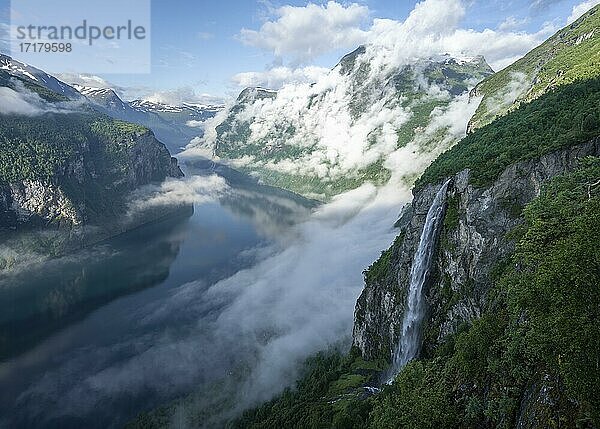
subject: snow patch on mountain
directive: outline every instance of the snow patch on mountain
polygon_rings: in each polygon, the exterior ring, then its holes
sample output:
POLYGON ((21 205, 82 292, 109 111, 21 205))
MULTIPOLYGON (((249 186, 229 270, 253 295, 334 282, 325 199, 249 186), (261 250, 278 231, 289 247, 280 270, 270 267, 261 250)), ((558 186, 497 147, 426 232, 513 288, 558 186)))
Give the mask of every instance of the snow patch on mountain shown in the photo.
POLYGON ((4 54, 0 54, 0 70, 5 70, 11 75, 20 77, 24 79, 32 81, 68 98, 75 99, 80 98, 79 94, 74 88, 50 75, 45 72, 34 67, 18 61, 4 54))
POLYGON ((190 103, 183 103, 179 105, 175 105, 147 100, 135 100, 130 102, 131 106, 140 110, 150 112, 177 113, 188 113, 191 115, 198 114, 202 114, 206 112, 215 113, 222 109, 223 105, 214 105, 190 103))

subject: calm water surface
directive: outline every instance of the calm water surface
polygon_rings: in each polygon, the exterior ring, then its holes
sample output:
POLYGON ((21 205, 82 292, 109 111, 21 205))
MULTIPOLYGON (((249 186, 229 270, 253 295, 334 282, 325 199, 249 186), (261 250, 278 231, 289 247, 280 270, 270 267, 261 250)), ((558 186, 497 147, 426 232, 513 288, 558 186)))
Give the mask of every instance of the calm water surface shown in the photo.
POLYGON ((224 300, 205 299, 204 294, 214 283, 254 264, 265 249, 290 226, 310 212, 304 201, 260 186, 246 186, 242 189, 235 188, 219 201, 196 205, 194 215, 146 226, 74 255, 36 265, 3 281, 0 287, 0 428, 41 427, 118 427, 144 410, 192 391, 198 384, 223 375, 235 364, 235 356, 225 356, 217 361, 208 326, 228 303, 224 300))

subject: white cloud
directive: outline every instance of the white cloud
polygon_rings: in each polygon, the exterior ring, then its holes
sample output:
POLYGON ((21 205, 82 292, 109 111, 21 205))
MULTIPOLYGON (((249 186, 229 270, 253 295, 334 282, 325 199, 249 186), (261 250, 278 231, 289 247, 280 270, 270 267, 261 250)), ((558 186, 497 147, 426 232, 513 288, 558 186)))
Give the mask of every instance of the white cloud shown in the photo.
POLYGON ((99 76, 95 75, 87 74, 81 74, 64 73, 54 75, 60 80, 69 84, 74 85, 79 85, 87 87, 96 88, 110 88, 118 91, 122 89, 117 86, 107 81, 103 78, 99 76))
POLYGON ((498 27, 498 31, 508 31, 517 30, 521 28, 530 22, 530 19, 527 17, 519 19, 513 16, 510 16, 503 21, 498 27))
POLYGON ((459 24, 464 15, 464 11, 459 0, 425 0, 417 5, 405 22, 383 19, 375 19, 369 35, 369 42, 374 48, 388 51, 387 55, 381 58, 388 63, 394 65, 408 61, 412 58, 424 58, 445 52, 458 56, 463 55, 483 55, 495 71, 504 68, 512 60, 525 54, 558 29, 548 22, 536 33, 505 31, 486 29, 479 31, 471 29, 460 28, 459 24))
POLYGON ((207 158, 211 158, 213 155, 213 147, 206 142, 214 142, 217 137, 216 127, 226 119, 229 113, 230 104, 218 112, 215 116, 204 121, 204 128, 203 136, 192 139, 184 151, 177 155, 179 159, 200 157, 207 158))
POLYGON ((0 87, 0 100, 2 101, 0 104, 0 114, 11 114, 32 116, 42 113, 42 110, 35 104, 39 104, 39 100, 35 100, 30 97, 13 90, 13 89, 6 87, 0 87))
POLYGON ((486 107, 488 112, 493 115, 504 111, 514 104, 517 99, 524 94, 526 94, 531 88, 533 84, 528 78, 525 73, 517 72, 513 72, 510 77, 511 79, 509 83, 500 91, 486 101, 486 107))
POLYGON ((600 4, 600 0, 587 0, 573 7, 571 15, 567 18, 567 25, 575 21, 588 11, 598 4, 600 4))
POLYGON ((435 38, 446 34, 450 34, 458 25, 466 13, 463 3, 459 0, 428 0, 417 3, 403 24, 403 29, 407 34, 432 36, 435 38))
POLYGON ((215 199, 229 188, 226 182, 221 176, 211 175, 213 176, 193 176, 188 178, 178 179, 167 179, 159 185, 148 185, 137 190, 133 193, 131 203, 129 204, 130 214, 134 214, 152 207, 186 204, 203 203, 216 200, 215 199))
POLYGON ((263 72, 247 72, 239 73, 233 76, 232 80, 234 84, 241 88, 252 87, 258 86, 273 89, 278 89, 286 84, 295 83, 311 83, 316 81, 323 75, 329 72, 328 68, 314 66, 310 66, 299 68, 292 68, 284 66, 279 66, 263 72))
POLYGON ((304 62, 330 51, 342 48, 350 48, 362 43, 366 40, 367 33, 360 28, 361 24, 368 18, 369 12, 368 8, 355 3, 344 5, 334 1, 330 1, 324 5, 319 5, 311 3, 304 7, 284 6, 276 9, 276 19, 264 23, 259 30, 242 29, 239 36, 244 44, 273 52, 276 57, 291 56, 297 61, 304 62))
POLYGON ((180 105, 184 103, 197 104, 223 104, 223 99, 220 97, 204 93, 198 93, 191 85, 177 88, 154 92, 143 97, 143 101, 148 101, 156 103, 160 103, 172 105, 180 105))
POLYGON ((459 29, 443 41, 449 51, 459 51, 483 55, 494 70, 498 71, 509 65, 522 56, 541 43, 558 29, 551 24, 547 24, 539 31, 535 33, 517 32, 504 32, 487 29, 479 31, 459 29))
POLYGON ((186 122, 186 126, 193 128, 200 128, 204 125, 204 121, 192 120, 190 120, 186 122))
MULTIPOLYGON (((489 64, 496 70, 504 68, 539 44, 559 28, 548 22, 539 31, 532 33, 517 30, 528 22, 527 18, 520 19, 510 17, 500 24, 497 30, 490 29, 476 30, 459 27, 467 11, 462 0, 426 0, 417 4, 404 22, 387 19, 373 19, 370 24, 364 24, 370 13, 366 6, 351 5, 343 6, 335 2, 330 2, 325 6, 318 6, 312 3, 305 7, 284 7, 274 10, 277 16, 264 24, 258 31, 243 29, 241 38, 244 43, 270 51, 277 57, 291 56, 292 63, 305 62, 327 52, 344 47, 350 49, 362 43, 377 49, 387 49, 388 53, 380 55, 383 64, 395 66, 412 58, 426 58, 432 55, 449 52, 455 55, 484 55, 489 64), (339 41, 336 35, 343 35, 344 43, 339 41)), ((233 77, 233 82, 243 87, 260 85, 275 88, 291 83, 314 81, 310 68, 292 68, 279 65, 267 71, 239 73, 233 77)), ((597 3, 599 0, 591 0, 585 3, 597 3)), ((583 4, 577 7, 578 11, 583 9, 583 4)))
POLYGON ((16 91, 8 87, 0 87, 0 114, 9 114, 31 116, 39 115, 48 112, 65 114, 72 113, 80 108, 86 102, 82 99, 80 100, 50 103, 41 98, 38 94, 27 89, 19 82, 15 80, 15 85, 16 91))

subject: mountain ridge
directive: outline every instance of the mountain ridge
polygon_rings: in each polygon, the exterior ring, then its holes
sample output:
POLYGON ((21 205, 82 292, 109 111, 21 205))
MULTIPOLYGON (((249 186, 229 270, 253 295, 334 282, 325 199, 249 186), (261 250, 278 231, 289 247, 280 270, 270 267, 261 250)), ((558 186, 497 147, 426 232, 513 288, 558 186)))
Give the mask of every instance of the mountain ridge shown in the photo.
MULTIPOLYGON (((276 91, 258 87, 244 89, 239 95, 236 102, 227 112, 226 118, 215 126, 214 140, 203 143, 218 159, 229 162, 235 167, 256 175, 269 184, 286 188, 307 196, 326 200, 337 194, 358 187, 367 181, 381 186, 390 179, 394 167, 385 165, 390 154, 411 144, 415 150, 434 155, 451 146, 462 130, 435 122, 452 108, 470 109, 466 95, 475 82, 494 72, 482 57, 460 58, 443 55, 418 61, 384 72, 372 72, 365 53, 370 47, 360 47, 343 57, 329 73, 333 85, 319 83, 288 86, 276 91), (317 125, 319 116, 327 113, 339 129, 334 133, 329 131, 328 125, 317 125)), ((404 178, 409 184, 421 171, 417 170, 404 178)))
POLYGON ((0 54, 0 72, 6 73, 10 76, 17 77, 27 86, 36 87, 42 87, 48 90, 50 94, 54 94, 67 100, 76 101, 88 100, 90 108, 119 120, 135 123, 152 129, 159 140, 163 141, 172 152, 178 152, 195 138, 202 134, 202 124, 221 110, 223 106, 186 103, 176 106, 139 100, 129 101, 123 100, 118 91, 112 88, 105 88, 93 87, 76 84, 70 85, 43 71, 32 66, 20 62, 4 54, 0 54))
POLYGON ((25 64, 14 59, 7 55, 0 53, 0 70, 4 70, 14 76, 20 76, 21 78, 29 80, 43 86, 52 91, 71 99, 76 99, 80 98, 79 92, 71 86, 65 83, 45 72, 32 66, 25 64))
MULTIPOLYGON (((181 178, 183 173, 165 145, 156 139, 152 131, 142 126, 114 119, 91 107, 78 92, 73 95, 68 88, 74 89, 32 67, 25 69, 18 62, 18 66, 0 69, 0 86, 19 102, 19 110, 8 110, 0 115, 0 230, 4 240, 24 231, 56 231, 57 246, 68 252, 69 248, 112 236, 145 223, 183 210, 189 212, 189 206, 162 207, 142 212, 135 216, 125 216, 128 212, 128 194, 145 185, 159 183, 169 178, 181 178), (54 92, 45 84, 60 85, 61 93, 54 92)), ((111 96, 113 92, 103 91, 101 95, 111 96)))
POLYGON ((497 117, 505 114, 518 107, 521 103, 528 102, 559 86, 571 83, 578 79, 588 79, 600 76, 600 4, 587 12, 574 22, 560 30, 543 43, 512 64, 479 83, 472 92, 472 96, 483 96, 483 99, 473 118, 469 121, 468 133, 489 123, 497 117))

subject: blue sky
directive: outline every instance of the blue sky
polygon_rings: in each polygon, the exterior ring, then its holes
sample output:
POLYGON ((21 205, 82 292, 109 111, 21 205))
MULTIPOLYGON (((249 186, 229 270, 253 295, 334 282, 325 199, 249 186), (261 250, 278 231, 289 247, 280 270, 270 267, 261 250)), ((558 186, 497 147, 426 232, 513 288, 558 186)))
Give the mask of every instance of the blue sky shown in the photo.
MULTIPOLYGON (((347 46, 340 42, 330 50, 308 57, 299 58, 297 51, 278 55, 261 41, 261 27, 269 22, 276 22, 281 15, 280 8, 286 5, 306 7, 306 1, 251 0, 203 1, 177 0, 152 0, 152 72, 148 74, 120 75, 100 75, 107 81, 124 88, 134 88, 129 92, 134 95, 169 90, 184 98, 192 94, 210 94, 220 97, 231 97, 239 91, 239 86, 232 82, 232 77, 241 72, 262 72, 276 66, 284 66, 292 69, 312 65, 332 68, 344 53, 352 50, 350 41, 347 46), (242 29, 257 31, 254 42, 250 43, 241 36, 242 29)), ((584 0, 463 0, 465 11, 459 27, 480 31, 487 29, 515 32, 535 33, 549 23, 556 28, 562 27, 575 6, 584 0)), ((351 2, 339 1, 341 7, 348 7, 352 2, 361 7, 361 18, 351 24, 359 29, 368 31, 375 17, 403 21, 415 6, 416 1, 386 0, 358 0, 351 2)), ((9 0, 0 0, 0 19, 7 24, 9 15, 9 0)), ((317 5, 328 6, 326 1, 314 1, 317 5)), ((297 39, 303 39, 299 35, 289 34, 297 39)))

